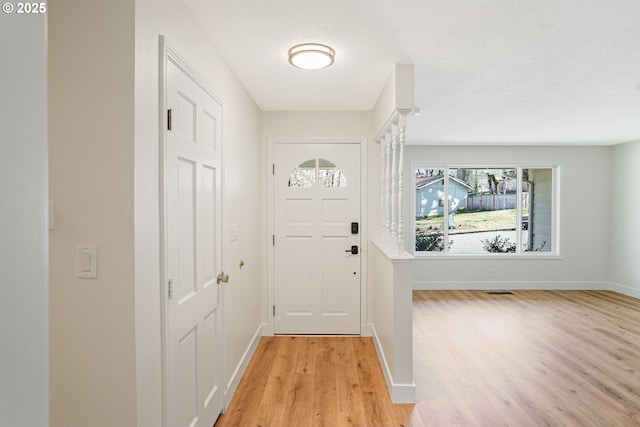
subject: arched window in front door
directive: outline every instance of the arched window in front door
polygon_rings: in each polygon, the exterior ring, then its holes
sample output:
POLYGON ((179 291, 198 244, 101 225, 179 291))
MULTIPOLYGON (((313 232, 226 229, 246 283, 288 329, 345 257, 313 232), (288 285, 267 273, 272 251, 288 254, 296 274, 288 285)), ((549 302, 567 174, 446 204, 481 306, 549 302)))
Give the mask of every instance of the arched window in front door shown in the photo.
POLYGON ((326 187, 347 187, 347 181, 342 170, 329 160, 319 158, 308 160, 302 163, 295 168, 290 175, 288 186, 295 188, 301 188, 317 186, 326 187))

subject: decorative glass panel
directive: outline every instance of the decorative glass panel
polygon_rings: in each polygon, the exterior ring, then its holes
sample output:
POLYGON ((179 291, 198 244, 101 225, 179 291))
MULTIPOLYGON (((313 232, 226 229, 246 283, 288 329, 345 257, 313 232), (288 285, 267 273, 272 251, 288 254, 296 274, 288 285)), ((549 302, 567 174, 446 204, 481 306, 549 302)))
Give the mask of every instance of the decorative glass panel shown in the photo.
POLYGON ((325 159, 320 158, 319 160, 318 158, 318 166, 320 170, 330 170, 337 167, 336 166, 334 163, 333 163, 325 159))
MULTIPOLYGON (((321 178, 320 182, 322 186, 327 187, 346 187, 346 180, 343 173, 340 169, 335 169, 327 172, 325 177, 321 178)), ((321 173, 322 175, 322 170, 321 173)))
POLYGON ((315 171, 310 171, 302 169, 297 168, 291 173, 288 186, 291 187, 298 188, 311 187, 315 181, 315 171))
POLYGON ((316 163, 316 159, 312 159, 302 163, 296 168, 292 172, 289 179, 289 187, 299 188, 312 187, 317 180, 316 163))
POLYGON ((292 172, 289 179, 289 187, 303 188, 318 185, 324 187, 346 187, 347 183, 343 172, 333 163, 325 159, 319 158, 308 160, 302 163, 296 168, 292 172))

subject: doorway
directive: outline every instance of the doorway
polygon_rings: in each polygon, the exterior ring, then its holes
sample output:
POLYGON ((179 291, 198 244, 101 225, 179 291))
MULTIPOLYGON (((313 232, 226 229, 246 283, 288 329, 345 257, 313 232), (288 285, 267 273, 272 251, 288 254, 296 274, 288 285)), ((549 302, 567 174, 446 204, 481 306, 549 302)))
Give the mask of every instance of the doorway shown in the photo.
POLYGON ((273 184, 273 308, 274 330, 275 334, 361 334, 361 320, 361 156, 359 143, 276 143, 274 147, 273 184))

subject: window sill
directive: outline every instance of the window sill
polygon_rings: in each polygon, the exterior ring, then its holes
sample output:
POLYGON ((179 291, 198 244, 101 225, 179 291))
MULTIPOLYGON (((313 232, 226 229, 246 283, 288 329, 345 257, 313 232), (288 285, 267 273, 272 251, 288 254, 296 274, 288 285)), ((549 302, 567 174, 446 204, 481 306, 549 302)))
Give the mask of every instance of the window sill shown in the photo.
POLYGON ((545 254, 442 254, 419 252, 414 252, 415 260, 422 260, 433 259, 442 260, 446 259, 455 260, 497 260, 495 259, 504 260, 561 260, 565 257, 561 255, 553 253, 545 254))

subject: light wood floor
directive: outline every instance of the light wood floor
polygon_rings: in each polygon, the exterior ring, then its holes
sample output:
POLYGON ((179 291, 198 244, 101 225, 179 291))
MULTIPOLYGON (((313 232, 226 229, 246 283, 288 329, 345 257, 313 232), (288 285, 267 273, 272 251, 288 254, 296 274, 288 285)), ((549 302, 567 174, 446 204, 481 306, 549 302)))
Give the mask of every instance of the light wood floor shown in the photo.
POLYGON ((303 427, 322 426, 332 427, 347 426, 359 427, 376 426, 399 426, 405 424, 396 418, 408 417, 414 405, 393 405, 390 400, 372 339, 356 337, 318 337, 279 336, 262 338, 246 372, 227 411, 216 423, 216 427, 243 426, 303 427))
POLYGON ((415 291, 413 307, 414 323, 414 368, 417 396, 417 405, 391 405, 371 339, 350 337, 263 337, 227 412, 217 422, 216 427, 243 426, 303 427, 310 426, 488 426, 564 426, 623 427, 640 426, 640 300, 602 291, 514 291, 514 295, 492 295, 479 291, 415 291))
POLYGON ((448 426, 452 425, 487 426, 591 426, 595 427, 640 426, 640 301, 610 292, 570 291, 514 291, 514 295, 489 295, 483 292, 451 291, 415 291, 414 296, 414 373, 417 386, 417 401, 413 421, 415 426, 448 426))

